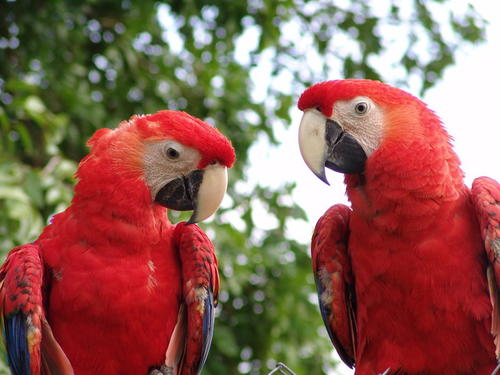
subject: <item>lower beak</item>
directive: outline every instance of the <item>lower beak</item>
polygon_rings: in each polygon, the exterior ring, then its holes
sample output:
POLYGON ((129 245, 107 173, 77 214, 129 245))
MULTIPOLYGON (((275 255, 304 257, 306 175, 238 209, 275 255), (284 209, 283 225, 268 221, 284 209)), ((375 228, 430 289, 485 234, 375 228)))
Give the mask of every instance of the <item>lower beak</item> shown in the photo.
POLYGON ((325 173, 325 166, 335 171, 343 173, 363 173, 367 156, 361 146, 352 135, 344 131, 336 121, 325 118, 323 115, 316 111, 309 110, 304 113, 299 130, 299 145, 302 156, 306 164, 319 179, 328 184, 325 173))
POLYGON ((221 203, 227 188, 227 168, 218 164, 213 164, 202 170, 195 170, 187 175, 176 178, 168 183, 156 194, 155 201, 165 207, 180 211, 193 210, 193 213, 187 224, 197 223, 204 220, 216 212, 221 203))

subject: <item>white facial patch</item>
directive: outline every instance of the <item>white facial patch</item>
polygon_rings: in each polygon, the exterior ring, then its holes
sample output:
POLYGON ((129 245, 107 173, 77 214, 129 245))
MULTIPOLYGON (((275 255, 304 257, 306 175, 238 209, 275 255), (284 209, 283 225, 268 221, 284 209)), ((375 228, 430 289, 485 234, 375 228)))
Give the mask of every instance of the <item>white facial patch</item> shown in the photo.
POLYGON ((368 97, 359 96, 353 99, 344 101, 338 101, 334 104, 332 120, 336 121, 344 130, 355 138, 361 146, 368 157, 378 148, 381 142, 383 133, 383 127, 384 117, 383 110, 378 106, 368 97), (361 111, 366 108, 365 112, 361 111))
POLYGON ((175 178, 185 175, 196 169, 201 159, 200 153, 196 150, 182 145, 177 142, 170 140, 158 142, 150 142, 145 145, 144 158, 144 175, 146 183, 151 191, 151 196, 153 200, 160 189, 175 178))

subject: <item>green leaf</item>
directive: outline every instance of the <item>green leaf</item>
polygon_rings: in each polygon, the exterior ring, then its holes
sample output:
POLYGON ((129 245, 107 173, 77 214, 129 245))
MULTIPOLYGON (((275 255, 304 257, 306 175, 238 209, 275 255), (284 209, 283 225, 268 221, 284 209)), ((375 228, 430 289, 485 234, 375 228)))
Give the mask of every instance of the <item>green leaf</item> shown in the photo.
POLYGON ((238 346, 235 339, 233 332, 228 328, 223 326, 219 327, 215 330, 215 335, 216 339, 214 341, 215 345, 220 352, 224 355, 230 357, 234 357, 238 355, 238 346))
POLYGON ((25 179, 23 185, 24 190, 30 199, 36 207, 40 209, 43 208, 44 203, 42 187, 38 175, 35 171, 31 170, 26 174, 25 179))

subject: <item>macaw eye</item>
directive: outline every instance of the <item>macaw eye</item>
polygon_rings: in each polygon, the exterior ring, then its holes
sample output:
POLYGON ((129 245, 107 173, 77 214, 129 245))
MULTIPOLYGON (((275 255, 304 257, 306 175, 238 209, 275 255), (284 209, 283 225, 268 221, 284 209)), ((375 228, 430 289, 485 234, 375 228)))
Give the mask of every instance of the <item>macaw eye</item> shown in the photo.
POLYGON ((178 159, 180 155, 179 151, 174 148, 170 147, 169 147, 166 152, 168 158, 172 160, 174 160, 178 159))
POLYGON ((355 105, 355 111, 358 115, 362 115, 366 113, 368 111, 369 107, 368 103, 364 102, 360 102, 355 105))
POLYGON ((168 141, 164 146, 165 154, 168 159, 173 161, 179 159, 184 149, 182 145, 177 142, 173 141, 168 141))

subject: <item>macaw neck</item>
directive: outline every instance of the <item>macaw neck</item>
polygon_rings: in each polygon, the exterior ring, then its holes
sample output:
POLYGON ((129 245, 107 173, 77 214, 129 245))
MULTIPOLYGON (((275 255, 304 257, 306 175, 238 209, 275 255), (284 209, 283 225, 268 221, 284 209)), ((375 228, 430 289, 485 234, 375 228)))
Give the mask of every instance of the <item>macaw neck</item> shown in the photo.
POLYGON ((102 178, 98 180, 92 179, 81 179, 75 187, 75 194, 70 207, 53 221, 56 226, 61 221, 70 220, 76 224, 78 231, 71 234, 86 241, 102 240, 111 243, 125 243, 141 245, 147 243, 158 243, 162 237, 162 232, 170 230, 172 226, 167 217, 166 209, 152 201, 149 190, 142 180, 134 177, 116 179, 112 182, 107 175, 103 174, 102 178))
POLYGON ((428 229, 437 216, 451 214, 453 208, 466 191, 463 181, 463 174, 459 166, 459 161, 447 139, 440 134, 433 133, 410 141, 397 139, 383 143, 368 159, 366 164, 365 173, 361 175, 346 175, 347 195, 352 204, 354 213, 364 217, 374 225, 379 227, 388 232, 400 232, 406 229, 412 232, 428 229))

